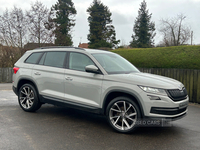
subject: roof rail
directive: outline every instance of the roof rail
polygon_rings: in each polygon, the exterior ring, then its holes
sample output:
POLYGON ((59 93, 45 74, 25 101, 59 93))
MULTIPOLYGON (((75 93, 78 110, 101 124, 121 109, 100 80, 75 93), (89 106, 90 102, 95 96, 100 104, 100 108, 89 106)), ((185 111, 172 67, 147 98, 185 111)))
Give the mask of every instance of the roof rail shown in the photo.
POLYGON ((43 47, 35 48, 34 50, 40 49, 44 49, 57 48, 72 48, 81 50, 85 50, 85 49, 77 47, 65 46, 49 46, 47 47, 43 47))

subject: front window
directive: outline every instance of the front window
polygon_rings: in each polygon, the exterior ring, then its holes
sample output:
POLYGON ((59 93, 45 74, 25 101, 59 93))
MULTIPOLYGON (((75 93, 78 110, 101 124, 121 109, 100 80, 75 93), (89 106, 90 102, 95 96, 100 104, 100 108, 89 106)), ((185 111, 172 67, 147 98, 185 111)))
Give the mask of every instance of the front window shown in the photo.
POLYGON ((139 70, 133 65, 125 59, 117 54, 111 53, 96 53, 92 54, 105 70, 108 74, 125 74, 133 72, 139 72, 139 70))
POLYGON ((85 71, 85 67, 89 65, 95 65, 91 59, 87 56, 84 54, 73 52, 70 53, 69 64, 69 69, 81 71, 85 71))

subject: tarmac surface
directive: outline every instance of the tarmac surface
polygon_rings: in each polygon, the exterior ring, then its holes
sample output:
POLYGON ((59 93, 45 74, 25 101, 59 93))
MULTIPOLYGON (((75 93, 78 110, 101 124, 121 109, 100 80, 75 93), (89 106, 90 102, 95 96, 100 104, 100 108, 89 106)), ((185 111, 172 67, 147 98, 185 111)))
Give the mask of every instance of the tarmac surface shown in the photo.
POLYGON ((0 84, 0 150, 54 150, 130 150, 134 149, 147 150, 163 150, 167 149, 176 150, 189 150, 187 149, 196 150, 200 150, 200 105, 194 104, 190 104, 188 110, 188 115, 181 119, 170 123, 168 127, 141 127, 131 134, 121 134, 114 131, 112 129, 107 122, 104 116, 89 113, 67 108, 63 108, 45 104, 35 113, 29 113, 25 112, 19 107, 16 96, 11 89, 13 84, 0 84))

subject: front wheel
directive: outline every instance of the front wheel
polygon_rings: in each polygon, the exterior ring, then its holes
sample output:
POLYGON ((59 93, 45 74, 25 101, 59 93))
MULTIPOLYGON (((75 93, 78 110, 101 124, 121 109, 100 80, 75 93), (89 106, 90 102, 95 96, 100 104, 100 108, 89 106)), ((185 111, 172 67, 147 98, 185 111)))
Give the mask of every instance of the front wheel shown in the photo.
POLYGON ((117 131, 123 133, 128 133, 134 131, 137 126, 137 122, 141 117, 140 111, 137 105, 134 101, 127 97, 117 97, 110 102, 107 107, 106 113, 109 124, 117 131))
POLYGON ((19 91, 18 100, 20 107, 25 111, 29 112, 33 112, 37 110, 41 107, 41 104, 38 98, 38 96, 34 86, 30 84, 24 84, 20 89, 19 91))

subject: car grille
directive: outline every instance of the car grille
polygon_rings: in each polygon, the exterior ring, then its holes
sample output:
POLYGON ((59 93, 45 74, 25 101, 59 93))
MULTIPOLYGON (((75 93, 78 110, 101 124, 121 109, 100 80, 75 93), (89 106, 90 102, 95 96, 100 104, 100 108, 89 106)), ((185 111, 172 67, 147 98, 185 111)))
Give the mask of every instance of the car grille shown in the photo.
POLYGON ((187 91, 184 87, 182 90, 177 89, 167 90, 169 97, 174 101, 179 101, 183 100, 187 98, 187 91))

